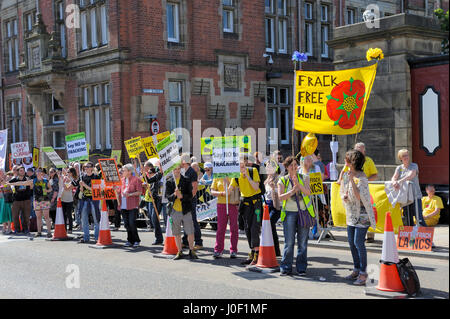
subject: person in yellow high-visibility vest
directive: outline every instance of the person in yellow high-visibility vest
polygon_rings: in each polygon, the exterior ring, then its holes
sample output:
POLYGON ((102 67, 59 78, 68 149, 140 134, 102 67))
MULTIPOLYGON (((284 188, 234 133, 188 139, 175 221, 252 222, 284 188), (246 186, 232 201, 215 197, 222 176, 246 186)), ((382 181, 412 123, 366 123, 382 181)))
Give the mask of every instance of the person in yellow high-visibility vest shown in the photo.
POLYGON ((283 163, 288 174, 279 178, 278 185, 278 190, 279 198, 282 203, 281 216, 285 240, 284 248, 280 265, 280 276, 293 275, 292 266, 294 254, 295 239, 297 236, 297 242, 298 248, 296 262, 296 268, 298 276, 303 276, 306 274, 307 262, 307 246, 310 228, 315 224, 315 215, 311 200, 309 196, 311 194, 308 175, 298 174, 298 159, 293 156, 288 156, 283 163))

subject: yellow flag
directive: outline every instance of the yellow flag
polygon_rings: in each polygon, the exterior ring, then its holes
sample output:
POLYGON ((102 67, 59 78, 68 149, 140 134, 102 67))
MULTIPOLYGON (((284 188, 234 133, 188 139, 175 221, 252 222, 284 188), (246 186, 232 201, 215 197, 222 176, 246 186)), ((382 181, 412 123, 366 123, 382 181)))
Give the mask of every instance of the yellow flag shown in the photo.
MULTIPOLYGON (((401 209, 398 203, 394 208, 389 201, 385 192, 384 184, 369 184, 369 189, 376 219, 376 231, 369 227, 369 231, 377 233, 383 233, 384 231, 386 212, 391 212, 392 222, 395 233, 398 233, 399 226, 404 226, 401 217, 401 209)), ((336 183, 332 183, 331 192, 331 207, 333 224, 338 227, 346 227, 346 213, 339 192, 341 187, 336 183)))
POLYGON ((306 71, 296 71, 296 76, 295 81, 296 91, 294 111, 294 129, 299 131, 323 134, 338 135, 344 135, 355 134, 361 131, 363 124, 365 111, 375 77, 377 64, 366 67, 336 71, 322 71, 318 72, 306 71))

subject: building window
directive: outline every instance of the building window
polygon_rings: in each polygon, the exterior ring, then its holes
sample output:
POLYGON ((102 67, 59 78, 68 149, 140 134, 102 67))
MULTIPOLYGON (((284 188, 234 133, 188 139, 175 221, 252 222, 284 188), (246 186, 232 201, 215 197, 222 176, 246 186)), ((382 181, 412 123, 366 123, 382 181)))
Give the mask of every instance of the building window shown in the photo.
POLYGON ((305 2, 305 19, 312 20, 313 18, 313 4, 308 2, 305 2))
POLYGON ((111 149, 112 134, 111 124, 112 126, 111 116, 110 93, 110 83, 97 83, 81 88, 82 96, 80 104, 81 117, 84 123, 84 130, 86 134, 86 139, 92 149, 98 150, 102 151, 106 149, 111 149))
POLYGON ((223 10, 222 9, 223 17, 223 32, 233 33, 234 31, 234 23, 235 9, 235 5, 234 0, 222 0, 223 10))
POLYGON ((347 14, 347 25, 354 24, 355 22, 355 9, 351 9, 349 8, 346 10, 347 14))
POLYGON ((167 29, 167 40, 170 42, 180 42, 180 34, 179 15, 179 11, 180 7, 179 3, 172 3, 168 2, 166 5, 166 9, 167 29))
POLYGON ((80 21, 81 29, 80 33, 81 39, 81 51, 93 49, 108 44, 108 15, 105 1, 87 0, 80 0, 80 21))
POLYGON ((321 51, 321 56, 327 58, 328 58, 329 54, 328 53, 328 47, 327 43, 328 39, 328 34, 329 26, 327 25, 322 25, 321 28, 321 38, 322 42, 321 51))
POLYGON ((22 105, 21 100, 13 100, 15 101, 10 101, 7 103, 8 107, 9 121, 10 132, 12 132, 8 134, 11 134, 10 139, 11 143, 14 143, 21 142, 23 137, 22 134, 22 105))
POLYGON ((181 144, 182 137, 182 133, 181 129, 183 126, 183 111, 184 107, 183 88, 183 81, 169 81, 169 127, 170 131, 174 131, 177 136, 177 142, 181 144))
POLYGON ((286 145, 290 143, 290 132, 291 128, 290 117, 290 106, 292 104, 289 98, 289 92, 290 88, 286 87, 268 87, 267 90, 268 117, 269 137, 269 143, 274 144, 278 143, 278 137, 282 145, 286 145), (269 128, 276 128, 276 133, 273 135, 269 128))
POLYGON ((54 131, 52 132, 53 148, 56 149, 64 149, 65 147, 65 136, 63 131, 54 131))
POLYGON ((310 56, 314 56, 313 49, 313 33, 315 22, 313 12, 313 3, 305 2, 304 4, 305 26, 305 32, 304 36, 305 40, 305 53, 310 56))
POLYGON ((4 36, 5 50, 5 71, 10 72, 18 70, 19 64, 19 58, 20 54, 19 50, 18 27, 18 19, 14 19, 9 21, 5 22, 5 32, 4 36))
POLYGON ((57 26, 59 33, 61 44, 61 53, 63 57, 67 57, 66 33, 65 24, 65 13, 63 1, 59 1, 55 3, 55 22, 57 26))
POLYGON ((23 19, 24 25, 24 30, 26 34, 30 33, 31 32, 36 19, 36 10, 32 10, 24 14, 24 21, 23 19))
POLYGON ((275 52, 287 54, 288 50, 288 17, 287 0, 265 0, 265 34, 266 52, 275 52))
POLYGON ((321 5, 321 22, 328 22, 328 6, 324 5, 321 5))

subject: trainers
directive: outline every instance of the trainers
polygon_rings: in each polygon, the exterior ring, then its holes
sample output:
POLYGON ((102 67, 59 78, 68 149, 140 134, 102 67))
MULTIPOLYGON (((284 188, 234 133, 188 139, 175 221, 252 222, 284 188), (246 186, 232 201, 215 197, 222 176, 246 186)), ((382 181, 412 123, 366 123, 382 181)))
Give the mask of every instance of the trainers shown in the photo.
POLYGON ((133 245, 129 242, 127 242, 123 245, 126 247, 130 247, 133 245))
POLYGON ((359 274, 359 272, 354 271, 349 275, 347 276, 343 279, 350 280, 356 280, 354 279, 358 278, 359 274))
POLYGON ((250 264, 251 265, 256 265, 258 260, 258 254, 260 254, 256 251, 253 256, 253 258, 250 264))
POLYGON ((223 254, 219 252, 214 252, 214 256, 212 256, 216 259, 221 258, 223 254))
POLYGON ((237 258, 237 253, 235 252, 231 252, 230 254, 230 258, 234 259, 237 258))
POLYGON ((173 259, 174 260, 178 260, 183 258, 184 256, 182 252, 183 251, 179 251, 173 259))
POLYGON ((198 250, 203 249, 203 246, 201 245, 195 245, 194 248, 194 250, 198 250))
POLYGON ((366 284, 367 276, 368 275, 362 275, 360 274, 357 280, 352 283, 355 285, 360 286, 364 286, 366 284))
POLYGON ((198 259, 198 257, 194 250, 190 250, 189 255, 191 260, 192 259, 198 259))
POLYGON ((248 258, 242 262, 240 263, 243 265, 249 265, 253 260, 253 256, 254 252, 252 251, 248 254, 248 258))
POLYGON ((298 271, 297 274, 297 276, 303 277, 306 276, 306 272, 304 271, 298 271))
POLYGON ((47 232, 47 238, 52 238, 52 235, 50 231, 48 234, 47 232))
POLYGON ((291 276, 292 274, 292 272, 290 271, 284 270, 280 270, 280 276, 291 276))
POLYGON ((139 247, 140 243, 139 242, 135 242, 133 245, 134 249, 135 248, 139 247))
POLYGON ((85 241, 83 238, 79 240, 78 243, 81 244, 87 243, 89 242, 85 241))

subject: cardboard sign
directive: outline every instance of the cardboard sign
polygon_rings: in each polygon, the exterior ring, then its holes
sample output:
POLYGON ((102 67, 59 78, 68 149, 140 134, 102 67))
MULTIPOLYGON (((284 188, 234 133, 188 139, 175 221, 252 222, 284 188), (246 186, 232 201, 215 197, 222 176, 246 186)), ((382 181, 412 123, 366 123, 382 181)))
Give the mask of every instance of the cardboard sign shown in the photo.
POLYGON ((69 161, 72 162, 84 160, 89 160, 89 156, 86 139, 85 138, 85 132, 77 133, 76 134, 68 135, 65 137, 67 152, 69 161))
POLYGON ((121 159, 121 155, 122 151, 120 150, 113 150, 111 151, 111 155, 110 157, 116 160, 116 163, 119 163, 121 159))
POLYGON ((37 168, 39 167, 39 158, 40 150, 37 148, 33 148, 33 166, 37 168))
POLYGON ((21 142, 19 143, 15 143, 11 144, 11 155, 13 159, 16 158, 21 158, 28 157, 29 153, 30 154, 28 142, 21 142))
POLYGON ((129 156, 130 158, 134 158, 138 157, 141 152, 145 151, 144 146, 143 148, 141 137, 139 136, 140 137, 133 138, 124 142, 129 156))
POLYGON ((47 155, 54 165, 58 168, 63 168, 68 167, 55 151, 52 147, 44 147, 40 149, 47 155))
POLYGON ((175 134, 171 134, 171 135, 163 140, 157 144, 157 150, 160 160, 164 175, 165 176, 171 172, 176 167, 181 164, 181 158, 179 154, 179 147, 177 143, 176 144, 176 139, 175 134))
POLYGON ((240 174, 239 151, 239 141, 242 137, 228 136, 230 137, 214 138, 212 145, 212 156, 213 172, 214 178, 221 178, 226 177, 235 178, 239 178, 240 174))
POLYGON ((310 180, 310 185, 311 193, 312 195, 323 194, 324 192, 323 187, 322 176, 320 172, 316 173, 313 173, 309 174, 310 180))
POLYGON ((432 245, 434 233, 434 227, 418 227, 418 228, 411 226, 400 226, 399 229, 397 241, 397 246, 398 250, 407 250, 428 251, 432 251, 432 245))
POLYGON ((205 203, 198 204, 196 207, 197 221, 201 221, 206 219, 213 218, 217 216, 217 205, 218 199, 216 198, 212 200, 205 203))
POLYGON ((113 187, 111 186, 106 186, 104 181, 102 180, 93 180, 91 181, 92 189, 92 199, 95 200, 112 200, 117 199, 116 194, 113 187))
POLYGON ((158 158, 158 154, 154 145, 154 141, 152 136, 149 136, 142 139, 142 143, 144 147, 145 152, 148 159, 153 158, 158 158))
POLYGON ((120 186, 121 182, 120 177, 115 159, 99 159, 98 162, 99 162, 102 173, 103 179, 105 180, 105 184, 108 186, 116 185, 120 186))

